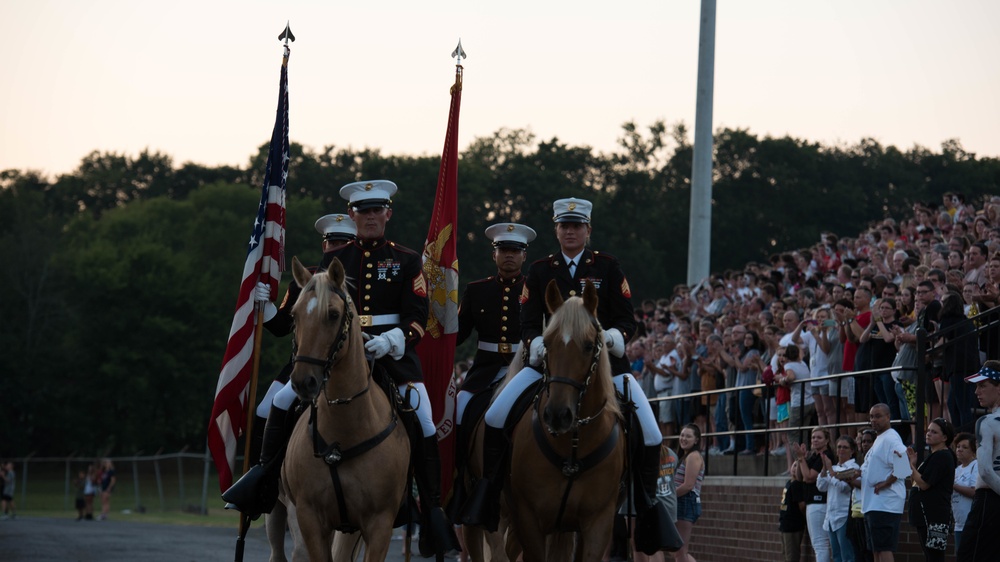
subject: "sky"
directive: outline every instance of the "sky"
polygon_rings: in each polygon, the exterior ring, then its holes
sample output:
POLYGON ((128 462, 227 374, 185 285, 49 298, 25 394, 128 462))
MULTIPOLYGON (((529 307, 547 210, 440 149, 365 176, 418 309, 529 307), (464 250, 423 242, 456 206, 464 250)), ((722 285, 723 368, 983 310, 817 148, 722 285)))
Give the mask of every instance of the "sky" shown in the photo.
MULTIPOLYGON (((439 155, 443 144, 454 65, 450 55, 460 37, 466 53, 459 147, 504 128, 529 128, 540 141, 553 139, 602 152, 615 151, 625 121, 633 121, 643 128, 660 119, 694 128, 700 10, 696 0, 507 0, 501 3, 385 0, 352 3, 314 0, 177 0, 168 3, 133 0, 0 0, 0 27, 7 46, 0 60, 0 169, 37 170, 49 176, 72 172, 92 150, 136 155, 145 148, 172 156, 174 163, 245 166, 273 128, 282 47, 277 37, 288 20, 296 37, 289 64, 290 139, 317 151, 326 146, 381 149, 384 154, 439 155)), ((850 145, 869 137, 905 150, 917 145, 939 151, 942 141, 955 138, 977 156, 1000 156, 1000 1, 984 0, 945 2, 922 0, 719 0, 717 4, 713 127, 744 128, 757 135, 791 136, 829 145, 850 145)))

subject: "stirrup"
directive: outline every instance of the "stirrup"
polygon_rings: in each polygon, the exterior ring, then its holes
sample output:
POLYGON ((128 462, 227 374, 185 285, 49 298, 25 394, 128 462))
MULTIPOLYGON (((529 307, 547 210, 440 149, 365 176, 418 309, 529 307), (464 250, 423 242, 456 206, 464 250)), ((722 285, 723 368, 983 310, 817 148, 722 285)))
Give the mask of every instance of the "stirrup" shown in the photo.
POLYGON ((258 519, 262 513, 270 513, 277 501, 277 471, 269 470, 263 465, 257 464, 250 468, 241 478, 222 494, 222 499, 227 502, 226 509, 237 509, 242 513, 254 520, 258 519))
POLYGON ((481 478, 477 482, 468 500, 462 510, 461 524, 480 527, 490 532, 497 532, 499 524, 499 494, 492 490, 493 486, 487 478, 481 478))
POLYGON ((455 532, 454 527, 441 507, 435 507, 430 509, 429 515, 422 526, 418 543, 418 549, 421 556, 427 558, 437 553, 438 549, 443 553, 455 551, 461 552, 461 547, 455 532))

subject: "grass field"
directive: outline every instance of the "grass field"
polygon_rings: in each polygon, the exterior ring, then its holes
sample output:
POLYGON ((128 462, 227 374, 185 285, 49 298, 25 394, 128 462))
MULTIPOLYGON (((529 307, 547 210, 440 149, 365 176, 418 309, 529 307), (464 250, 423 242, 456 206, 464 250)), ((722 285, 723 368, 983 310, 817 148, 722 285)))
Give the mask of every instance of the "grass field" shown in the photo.
MULTIPOLYGON (((226 527, 238 528, 238 513, 226 510, 219 494, 218 477, 212 465, 206 473, 205 457, 197 455, 172 455, 155 457, 114 459, 117 481, 112 495, 110 517, 119 520, 133 520, 154 523, 226 527)), ((60 459, 15 459, 16 483, 15 498, 19 515, 76 518, 77 475, 81 471, 85 471, 90 460, 60 459)), ((94 513, 100 513, 100 496, 95 499, 94 513)))

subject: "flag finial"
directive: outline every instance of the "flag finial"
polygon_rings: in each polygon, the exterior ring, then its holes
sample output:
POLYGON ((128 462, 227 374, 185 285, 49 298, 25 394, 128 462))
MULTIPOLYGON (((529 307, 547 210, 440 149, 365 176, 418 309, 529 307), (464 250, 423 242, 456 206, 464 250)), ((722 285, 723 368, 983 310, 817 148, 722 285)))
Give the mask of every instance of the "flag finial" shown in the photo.
POLYGON ((286 22, 286 27, 282 33, 278 37, 279 41, 283 40, 286 47, 289 41, 295 42, 295 38, 294 34, 290 31, 290 22, 286 22))
POLYGON ((463 58, 467 58, 466 54, 462 47, 461 39, 459 39, 458 45, 451 55, 452 58, 457 58, 456 63, 457 66, 460 66, 463 58))

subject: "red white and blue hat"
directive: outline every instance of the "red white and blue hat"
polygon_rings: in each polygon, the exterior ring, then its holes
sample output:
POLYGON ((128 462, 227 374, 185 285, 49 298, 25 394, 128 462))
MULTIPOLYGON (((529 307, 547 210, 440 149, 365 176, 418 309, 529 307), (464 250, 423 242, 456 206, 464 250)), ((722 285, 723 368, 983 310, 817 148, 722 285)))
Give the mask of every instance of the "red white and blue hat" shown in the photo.
POLYGON ((500 223, 489 226, 484 233, 492 240, 492 243, 495 248, 504 247, 515 247, 519 249, 526 249, 531 241, 536 238, 536 232, 531 228, 527 226, 515 223, 500 223))
POLYGON ((991 380, 996 382, 1000 382, 1000 371, 997 370, 989 366, 983 366, 978 373, 969 376, 965 378, 965 382, 976 383, 987 380, 991 380))
POLYGON ((386 180, 368 180, 348 184, 342 187, 339 192, 341 197, 349 202, 349 206, 356 211, 379 207, 386 208, 391 207, 392 197, 399 189, 394 182, 386 180))

